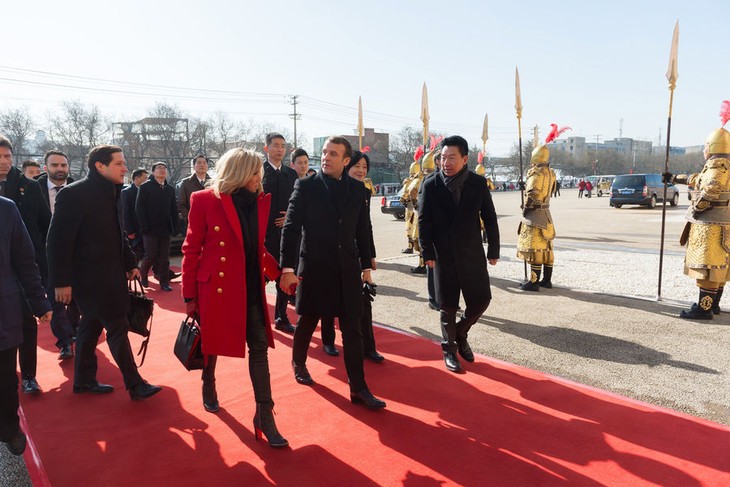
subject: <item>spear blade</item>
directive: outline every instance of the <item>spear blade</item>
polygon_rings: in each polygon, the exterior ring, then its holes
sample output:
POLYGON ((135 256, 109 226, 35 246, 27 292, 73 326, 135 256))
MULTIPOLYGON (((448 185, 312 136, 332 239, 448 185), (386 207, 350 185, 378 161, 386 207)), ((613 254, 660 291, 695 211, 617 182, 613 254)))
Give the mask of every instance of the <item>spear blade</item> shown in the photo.
POLYGON ((676 87, 676 82, 678 78, 678 65, 677 67, 678 56, 679 25, 677 20, 674 28, 668 68, 666 75, 669 85, 669 89, 672 90, 676 87))
POLYGON ((522 110, 523 110, 521 98, 520 82, 518 69, 516 66, 515 75, 515 96, 516 98, 515 107, 517 114, 517 118, 520 119, 522 115, 522 110))
POLYGON ((363 119, 362 102, 361 96, 359 96, 358 105, 358 131, 359 145, 359 149, 362 150, 362 139, 364 131, 363 119))
POLYGON ((484 117, 482 134, 481 139, 483 142, 484 146, 486 146, 487 141, 489 137, 488 136, 488 115, 486 112, 484 117))
POLYGON ((423 143, 424 147, 427 144, 429 131, 429 123, 430 119, 428 105, 428 95, 426 83, 424 82, 422 90, 422 100, 421 113, 420 118, 423 123, 423 143))

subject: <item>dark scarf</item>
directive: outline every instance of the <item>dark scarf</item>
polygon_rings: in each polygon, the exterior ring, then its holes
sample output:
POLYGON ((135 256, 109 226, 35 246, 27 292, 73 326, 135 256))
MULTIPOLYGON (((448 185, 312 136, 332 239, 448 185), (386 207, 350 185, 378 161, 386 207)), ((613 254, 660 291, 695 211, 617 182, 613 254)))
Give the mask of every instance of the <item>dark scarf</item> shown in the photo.
POLYGON ((244 188, 242 188, 231 195, 233 204, 236 209, 241 227, 242 232, 246 266, 245 273, 246 273, 247 295, 249 303, 258 301, 261 302, 260 280, 260 267, 257 244, 258 228, 257 200, 258 194, 251 192, 244 188))
POLYGON ((444 172, 439 172, 439 175, 443 180, 447 188, 451 193, 457 207, 459 204, 463 187, 468 175, 468 167, 465 165, 460 172, 450 177, 445 176, 444 172))

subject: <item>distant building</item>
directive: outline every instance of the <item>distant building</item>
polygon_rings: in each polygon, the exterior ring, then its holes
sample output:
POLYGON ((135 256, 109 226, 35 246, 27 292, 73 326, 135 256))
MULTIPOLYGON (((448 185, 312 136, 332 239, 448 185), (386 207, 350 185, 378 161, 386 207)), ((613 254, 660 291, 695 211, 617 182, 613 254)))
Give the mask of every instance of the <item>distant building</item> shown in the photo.
MULTIPOLYGON (((400 182, 398 178, 389 162, 389 133, 378 133, 372 128, 365 128, 362 140, 362 146, 371 148, 368 153, 371 165, 369 176, 375 184, 382 183, 395 183, 400 182)), ((317 137, 313 139, 313 151, 310 155, 311 165, 315 167, 319 165, 323 148, 326 141, 329 136, 317 137)), ((355 151, 359 149, 359 138, 356 133, 355 135, 343 135, 350 143, 355 151)))
MULTIPOLYGON (((682 147, 670 146, 670 156, 674 155, 675 156, 686 155, 686 148, 682 147)), ((653 149, 652 154, 657 155, 662 155, 666 154, 666 146, 655 146, 653 149)), ((704 148, 704 146, 701 147, 704 148)))
POLYGON ((550 151, 556 151, 568 153, 577 158, 581 158, 585 155, 586 149, 586 141, 585 137, 568 137, 560 139, 548 145, 550 151))

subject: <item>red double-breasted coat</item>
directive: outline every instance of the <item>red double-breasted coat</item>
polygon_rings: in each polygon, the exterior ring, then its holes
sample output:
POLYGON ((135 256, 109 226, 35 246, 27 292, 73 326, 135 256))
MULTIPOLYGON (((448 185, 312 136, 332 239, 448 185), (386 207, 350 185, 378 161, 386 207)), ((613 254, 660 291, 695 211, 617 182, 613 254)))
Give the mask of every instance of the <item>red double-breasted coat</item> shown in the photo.
MULTIPOLYGON (((211 188, 191 194, 187 233, 182 249, 183 254, 182 269, 182 297, 197 299, 200 313, 202 350, 204 354, 245 357, 247 303, 246 262, 240 221, 230 195, 224 193, 217 197, 211 188)), ((261 296, 265 296, 265 275, 271 279, 276 279, 280 272, 277 262, 266 250, 264 245, 270 205, 270 194, 260 194, 257 199, 258 230, 257 247, 259 254, 261 296)), ((263 312, 269 347, 274 347, 269 311, 264 298, 263 312)))

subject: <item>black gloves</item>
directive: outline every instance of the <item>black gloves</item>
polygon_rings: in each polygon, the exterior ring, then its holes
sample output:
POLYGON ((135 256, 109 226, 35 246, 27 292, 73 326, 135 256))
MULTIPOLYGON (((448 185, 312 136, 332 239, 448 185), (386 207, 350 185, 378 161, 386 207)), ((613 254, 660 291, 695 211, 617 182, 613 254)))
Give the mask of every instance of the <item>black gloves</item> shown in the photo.
POLYGON ((371 302, 373 302, 375 297, 377 293, 377 285, 373 283, 368 282, 364 282, 363 285, 363 294, 365 298, 371 302))

